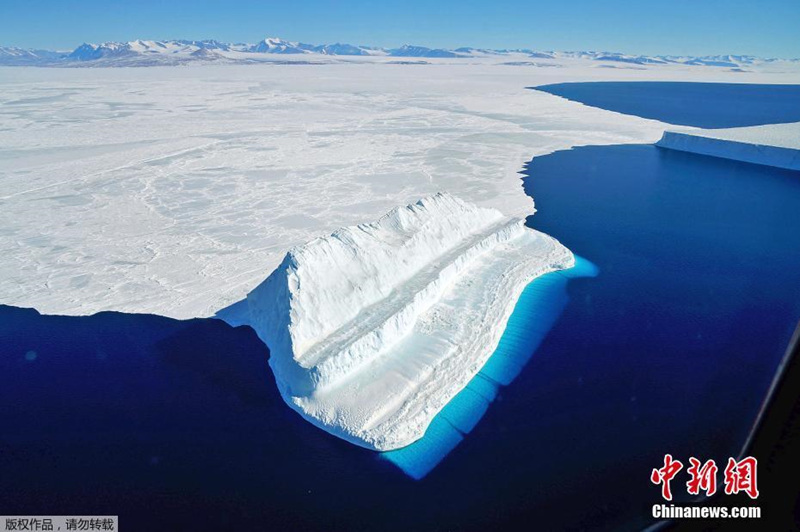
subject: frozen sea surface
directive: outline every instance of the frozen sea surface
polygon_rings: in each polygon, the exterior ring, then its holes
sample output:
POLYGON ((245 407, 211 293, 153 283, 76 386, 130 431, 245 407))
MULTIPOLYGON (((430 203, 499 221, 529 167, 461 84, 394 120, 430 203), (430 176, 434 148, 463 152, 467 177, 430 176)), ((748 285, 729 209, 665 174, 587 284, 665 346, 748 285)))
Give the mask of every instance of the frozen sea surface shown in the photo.
POLYGON ((0 68, 0 303, 32 306, 46 313, 85 314, 103 310, 155 313, 180 318, 207 316, 243 297, 276 266, 288 248, 338 228, 375 218, 392 207, 444 190, 468 201, 499 209, 508 215, 531 214, 533 205, 520 186, 518 171, 530 157, 577 145, 655 142, 663 132, 665 124, 592 108, 524 87, 576 80, 676 79, 781 82, 797 78, 797 73, 733 73, 704 68, 637 70, 582 68, 533 68, 481 64, 475 65, 347 65, 107 69, 50 69, 0 68))

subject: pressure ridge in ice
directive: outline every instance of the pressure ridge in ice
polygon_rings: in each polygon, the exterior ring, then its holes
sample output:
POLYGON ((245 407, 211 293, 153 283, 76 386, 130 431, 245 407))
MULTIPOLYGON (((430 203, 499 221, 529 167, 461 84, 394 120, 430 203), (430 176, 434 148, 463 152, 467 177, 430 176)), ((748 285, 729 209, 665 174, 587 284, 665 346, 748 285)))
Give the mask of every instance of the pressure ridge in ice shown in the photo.
POLYGON ((362 446, 379 450, 402 448, 423 436, 432 419, 481 369, 495 349, 520 293, 532 279, 548 272, 573 266, 574 255, 554 238, 526 227, 521 219, 506 217, 496 210, 478 207, 442 193, 394 209, 375 222, 345 228, 292 249, 273 273, 248 295, 238 321, 250 324, 271 349, 270 364, 281 393, 286 402, 312 423, 335 435, 362 446))

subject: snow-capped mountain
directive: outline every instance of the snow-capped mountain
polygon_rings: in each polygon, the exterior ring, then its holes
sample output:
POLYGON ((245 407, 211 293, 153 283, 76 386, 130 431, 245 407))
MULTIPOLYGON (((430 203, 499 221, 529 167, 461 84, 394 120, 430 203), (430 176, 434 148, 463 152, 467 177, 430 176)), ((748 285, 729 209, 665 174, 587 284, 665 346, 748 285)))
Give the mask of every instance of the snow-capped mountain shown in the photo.
POLYGON ((10 64, 23 65, 34 65, 57 60, 66 55, 62 52, 50 51, 46 50, 24 49, 13 47, 0 47, 0 65, 10 64))
POLYGON ((124 43, 112 42, 97 44, 84 43, 78 47, 64 58, 67 62, 72 61, 85 62, 133 59, 133 63, 139 59, 156 63, 180 62, 188 56, 203 56, 208 54, 199 54, 200 51, 226 51, 230 49, 230 45, 213 41, 165 41, 137 40, 124 43))
POLYGON ((246 50, 248 51, 258 53, 291 54, 297 54, 308 53, 312 51, 314 47, 313 45, 308 45, 296 42, 291 42, 278 38, 266 38, 246 50))
POLYGON ((402 47, 390 50, 388 55, 395 57, 415 57, 438 58, 447 58, 468 57, 468 54, 463 54, 448 50, 440 49, 431 49, 423 46, 403 45, 402 47))
POLYGON ((243 44, 235 45, 214 40, 178 40, 173 42, 187 46, 194 46, 203 50, 210 50, 229 51, 237 47, 241 47, 248 46, 243 44))
POLYGON ((316 46, 313 50, 314 52, 326 55, 364 56, 373 55, 386 55, 385 51, 381 49, 350 45, 350 44, 335 43, 316 46))
POLYGON ((650 64, 665 64, 669 62, 661 58, 644 56, 637 56, 613 53, 603 53, 592 58, 593 60, 637 64, 641 65, 650 64))
POLYGON ((91 61, 115 55, 123 55, 127 53, 135 53, 126 49, 127 44, 113 43, 104 43, 100 45, 85 43, 78 47, 71 53, 66 58, 79 61, 91 61))
POLYGON ((526 49, 491 49, 464 47, 453 49, 433 48, 409 44, 389 49, 343 43, 316 45, 290 41, 275 37, 268 37, 255 44, 239 43, 226 43, 215 40, 138 40, 126 42, 84 43, 70 52, 22 49, 15 47, 0 47, 0 65, 17 66, 136 66, 171 65, 211 62, 240 63, 315 63, 342 61, 365 60, 369 57, 406 58, 458 59, 469 58, 502 59, 497 63, 505 65, 558 66, 566 61, 585 61, 605 67, 628 68, 643 68, 667 65, 683 65, 691 67, 714 67, 740 70, 755 64, 781 61, 774 59, 761 59, 744 55, 721 55, 700 57, 632 55, 612 52, 586 51, 555 52, 526 49), (543 61, 530 62, 531 57, 543 61))
POLYGON ((528 51, 528 56, 532 58, 549 59, 554 59, 555 57, 554 52, 538 52, 528 51))

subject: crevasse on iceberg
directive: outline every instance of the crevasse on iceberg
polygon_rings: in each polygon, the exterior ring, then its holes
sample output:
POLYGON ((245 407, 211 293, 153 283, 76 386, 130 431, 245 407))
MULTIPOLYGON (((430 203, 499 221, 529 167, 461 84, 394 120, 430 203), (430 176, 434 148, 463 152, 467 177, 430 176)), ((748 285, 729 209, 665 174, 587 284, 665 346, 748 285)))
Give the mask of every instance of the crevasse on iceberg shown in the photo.
POLYGON ((526 227, 522 219, 508 218, 496 210, 477 207, 442 192, 407 206, 395 208, 376 222, 345 228, 291 250, 277 269, 247 296, 247 321, 271 349, 270 364, 284 400, 309 421, 339 437, 368 448, 386 450, 402 447, 420 438, 435 415, 467 384, 493 353, 521 291, 535 277, 554 270, 570 267, 575 262, 571 252, 551 237, 526 227))

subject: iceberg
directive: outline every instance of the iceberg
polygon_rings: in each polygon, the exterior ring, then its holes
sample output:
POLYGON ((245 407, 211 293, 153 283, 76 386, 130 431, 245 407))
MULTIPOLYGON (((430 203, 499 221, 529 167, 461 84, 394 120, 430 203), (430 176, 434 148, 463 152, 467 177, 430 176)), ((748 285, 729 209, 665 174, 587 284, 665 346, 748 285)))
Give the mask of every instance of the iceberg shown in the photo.
POLYGON ((433 419, 422 438, 403 448, 380 453, 380 458, 391 463, 416 480, 422 479, 438 466, 465 438, 477 425, 496 398, 500 396, 502 388, 511 384, 519 375, 532 357, 537 353, 540 346, 562 314, 570 299, 566 286, 572 279, 596 277, 599 273, 598 267, 585 258, 575 255, 575 266, 567 270, 555 271, 538 277, 528 284, 520 296, 510 317, 497 347, 491 357, 476 375, 433 419))
POLYGON ((289 250, 281 264, 236 307, 237 323, 249 323, 271 350, 270 365, 283 399, 310 422, 338 437, 367 448, 384 451, 401 448, 421 438, 437 413, 470 382, 493 354, 522 290, 536 277, 575 265, 572 253, 555 239, 525 226, 522 219, 505 216, 497 210, 471 205, 444 192, 392 210, 375 222, 342 229, 289 250))

